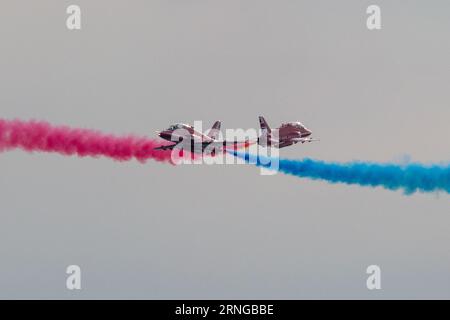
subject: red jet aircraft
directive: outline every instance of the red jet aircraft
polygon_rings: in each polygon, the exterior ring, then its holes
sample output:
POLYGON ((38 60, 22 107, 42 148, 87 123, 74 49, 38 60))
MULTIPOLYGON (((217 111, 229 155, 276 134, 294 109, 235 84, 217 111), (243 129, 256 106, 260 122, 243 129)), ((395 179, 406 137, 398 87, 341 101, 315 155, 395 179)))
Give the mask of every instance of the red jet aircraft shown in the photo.
POLYGON ((259 116, 260 127, 262 132, 261 136, 258 139, 258 144, 264 147, 271 146, 277 148, 281 148, 295 144, 299 142, 303 143, 307 142, 320 141, 317 139, 315 139, 308 137, 313 133, 302 124, 303 123, 298 122, 294 122, 284 123, 278 128, 273 131, 269 126, 266 121, 262 116, 259 116))
POLYGON ((234 150, 246 148, 257 141, 252 142, 248 140, 240 142, 238 141, 221 141, 217 140, 221 125, 221 121, 216 121, 212 127, 206 135, 194 129, 194 127, 188 124, 179 123, 171 126, 165 130, 161 131, 157 131, 158 136, 168 141, 175 142, 171 145, 165 145, 155 148, 155 150, 171 150, 177 147, 186 148, 186 144, 190 144, 190 151, 193 153, 203 153, 207 147, 212 156, 219 151, 234 150))

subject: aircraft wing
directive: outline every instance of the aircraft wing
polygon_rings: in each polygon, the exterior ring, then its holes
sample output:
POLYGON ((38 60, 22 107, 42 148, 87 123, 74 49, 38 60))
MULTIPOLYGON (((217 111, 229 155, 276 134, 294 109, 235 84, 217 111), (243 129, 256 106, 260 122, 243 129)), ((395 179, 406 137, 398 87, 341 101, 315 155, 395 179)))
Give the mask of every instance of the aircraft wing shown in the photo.
POLYGON ((175 144, 171 145, 163 145, 155 148, 152 150, 171 150, 178 144, 175 144))
MULTIPOLYGON (((194 147, 194 150, 198 150, 202 152, 203 152, 205 148, 210 148, 212 151, 213 149, 220 150, 229 151, 242 149, 247 148, 251 145, 257 143, 257 141, 236 141, 232 142, 222 141, 215 141, 205 145, 199 144, 194 144, 200 146, 197 148, 194 147)), ((177 142, 176 144, 168 145, 162 145, 158 147, 154 148, 154 150, 173 150, 178 144, 177 142)))
POLYGON ((252 141, 246 140, 248 141, 240 141, 228 142, 224 141, 223 144, 223 149, 226 150, 232 150, 230 151, 237 150, 247 148, 251 145, 258 143, 256 142, 258 141, 252 141))
POLYGON ((320 139, 310 138, 295 138, 297 139, 292 139, 292 141, 304 143, 307 142, 311 142, 320 141, 320 139))

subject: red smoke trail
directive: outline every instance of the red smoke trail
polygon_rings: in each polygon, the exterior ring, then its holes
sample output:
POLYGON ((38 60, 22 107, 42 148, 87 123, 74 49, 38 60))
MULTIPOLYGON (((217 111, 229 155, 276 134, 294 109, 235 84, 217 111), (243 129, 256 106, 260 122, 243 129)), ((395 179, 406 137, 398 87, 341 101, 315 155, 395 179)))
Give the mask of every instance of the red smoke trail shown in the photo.
POLYGON ((104 156, 119 161, 126 161, 134 158, 143 163, 150 158, 158 161, 171 162, 171 151, 152 150, 161 144, 154 140, 144 137, 138 137, 129 135, 120 137, 102 133, 94 130, 74 128, 63 126, 53 126, 47 122, 39 121, 34 121, 8 120, 0 119, 0 152, 18 148, 30 152, 36 151, 45 152, 53 152, 65 155, 89 156, 94 157, 104 156))

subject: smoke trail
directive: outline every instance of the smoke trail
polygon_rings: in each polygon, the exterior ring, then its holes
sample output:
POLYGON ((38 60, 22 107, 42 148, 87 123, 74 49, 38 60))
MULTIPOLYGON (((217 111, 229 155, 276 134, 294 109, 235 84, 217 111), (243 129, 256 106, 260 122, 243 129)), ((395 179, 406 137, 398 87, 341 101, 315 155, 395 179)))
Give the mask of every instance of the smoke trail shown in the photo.
POLYGON ((444 191, 450 194, 450 165, 428 165, 417 163, 402 165, 385 163, 359 162, 350 162, 344 163, 332 162, 328 162, 306 158, 301 160, 273 159, 255 156, 245 153, 233 152, 232 154, 250 163, 270 169, 270 160, 279 161, 278 170, 283 173, 292 175, 303 178, 309 178, 315 180, 321 180, 333 183, 340 183, 374 187, 379 186, 389 190, 402 190, 407 194, 411 194, 418 191, 423 192, 444 191))
POLYGON ((53 126, 46 122, 38 121, 5 120, 0 118, 0 152, 18 148, 30 152, 36 151, 47 152, 53 152, 65 155, 89 156, 93 157, 104 156, 119 161, 126 161, 134 158, 141 162, 151 159, 169 162, 171 158, 171 151, 152 150, 161 144, 154 140, 143 137, 130 136, 125 136, 119 137, 102 133, 94 130, 73 128, 65 126, 53 126))

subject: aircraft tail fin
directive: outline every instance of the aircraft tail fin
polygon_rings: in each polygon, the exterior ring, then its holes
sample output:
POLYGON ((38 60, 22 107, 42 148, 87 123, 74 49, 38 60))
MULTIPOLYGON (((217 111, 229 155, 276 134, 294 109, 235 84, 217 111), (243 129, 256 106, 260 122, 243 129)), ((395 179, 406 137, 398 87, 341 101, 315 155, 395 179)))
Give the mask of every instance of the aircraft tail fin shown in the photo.
POLYGON ((271 130, 268 124, 264 118, 265 117, 259 116, 260 127, 263 132, 266 131, 264 132, 270 133, 271 131, 271 130))
POLYGON ((210 129, 208 133, 208 137, 209 137, 215 140, 218 138, 218 135, 220 131, 221 125, 221 121, 216 121, 213 125, 211 129, 210 129))
POLYGON ((261 131, 261 135, 262 136, 258 137, 258 144, 261 146, 266 147, 270 145, 271 143, 271 129, 265 119, 261 116, 259 116, 259 120, 261 131))

